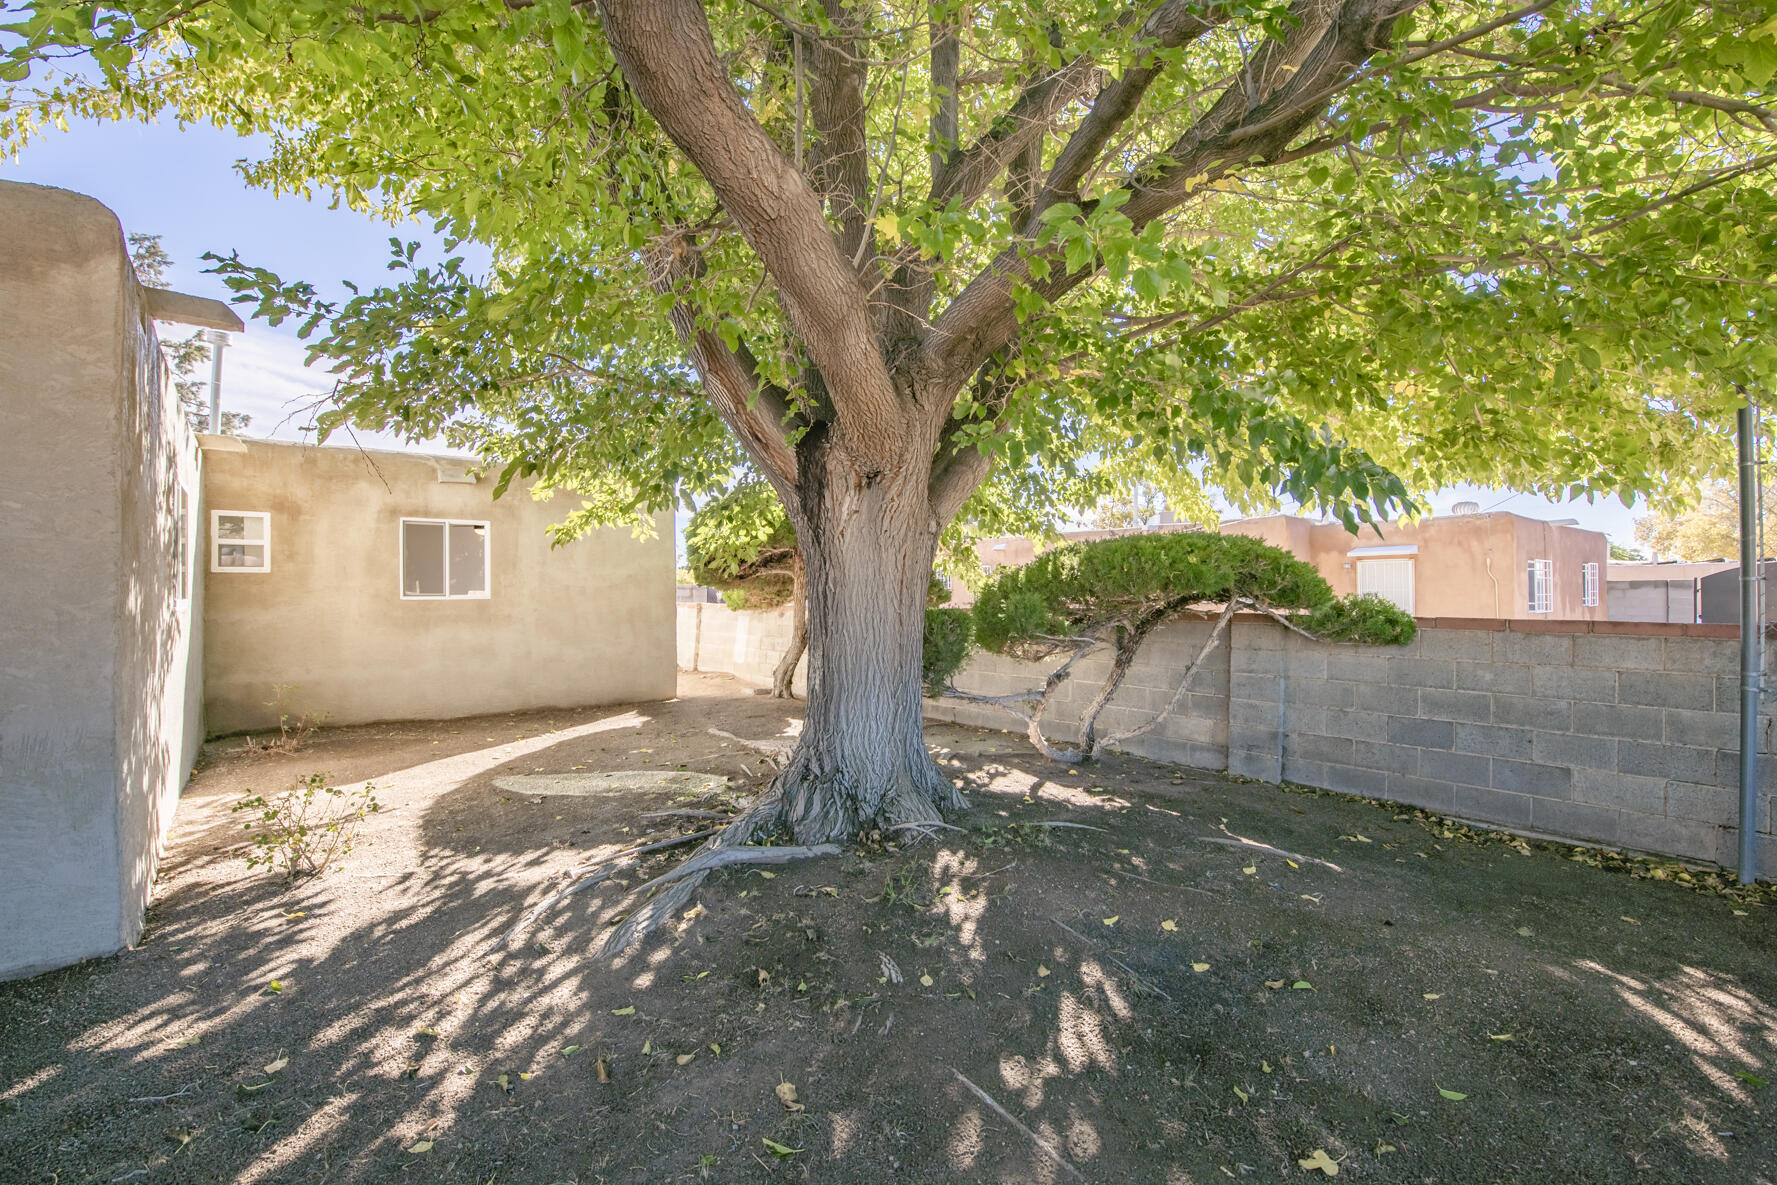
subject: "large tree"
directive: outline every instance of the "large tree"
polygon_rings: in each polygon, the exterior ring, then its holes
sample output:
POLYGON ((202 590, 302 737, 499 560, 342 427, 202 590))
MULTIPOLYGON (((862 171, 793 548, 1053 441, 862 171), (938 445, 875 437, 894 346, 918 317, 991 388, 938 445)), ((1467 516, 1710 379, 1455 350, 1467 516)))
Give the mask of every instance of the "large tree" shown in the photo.
POLYGON ((920 629, 935 546, 959 516, 989 531, 1148 480, 1182 513, 1295 499, 1357 523, 1454 479, 1629 496, 1717 466, 1737 382, 1760 390, 1774 368, 1767 301, 1774 281, 1777 29, 1768 0, 1699 5, 1656 0, 1148 0, 711 0, 139 0, 99 6, 37 0, 15 28, 8 137, 64 112, 133 118, 168 111, 274 137, 247 177, 279 191, 326 190, 363 209, 431 218, 446 235, 492 247, 491 272, 424 266, 341 305, 235 260, 231 278, 272 317, 295 313, 342 372, 334 419, 456 437, 586 500, 568 528, 727 486, 742 456, 781 497, 807 562, 810 644, 808 719, 795 755, 751 824, 783 822, 803 841, 932 819, 960 799, 927 755, 920 733, 920 629), (52 74, 65 50, 91 52, 79 75, 52 74))

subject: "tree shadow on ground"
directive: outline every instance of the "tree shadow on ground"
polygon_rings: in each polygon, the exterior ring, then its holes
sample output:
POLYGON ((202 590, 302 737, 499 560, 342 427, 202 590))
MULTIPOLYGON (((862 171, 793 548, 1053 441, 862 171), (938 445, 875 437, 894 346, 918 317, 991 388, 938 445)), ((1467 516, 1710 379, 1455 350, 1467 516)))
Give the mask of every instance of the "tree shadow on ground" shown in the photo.
POLYGON ((300 761, 386 782, 388 806, 342 871, 292 888, 244 869, 226 806, 244 783, 218 763, 194 784, 147 938, 137 951, 0 988, 0 1162, 21 1181, 539 1181, 1071 1181, 1050 1145, 1090 1180, 1186 1182, 1302 1173, 1295 1161, 1322 1149, 1353 1177, 1393 1180, 1767 1181, 1777 1148, 1764 1087, 1777 1047, 1769 910, 1610 874, 1545 851, 1463 841, 1409 812, 1120 759, 1075 771, 1039 762, 1002 734, 933 728, 976 807, 936 844, 867 843, 838 858, 713 876, 691 915, 613 965, 588 955, 628 902, 620 885, 569 898, 507 952, 493 953, 512 923, 574 861, 631 845, 661 801, 523 800, 492 785, 513 772, 687 767, 739 774, 744 757, 704 731, 712 725, 755 738, 784 730, 786 707, 704 680, 685 700, 556 717, 558 731, 466 721, 392 742, 380 758, 324 735, 300 761), (1246 835, 1293 854, 1204 842, 1246 835), (1015 1128, 962 1082, 965 1077, 1029 1130, 1015 1128))

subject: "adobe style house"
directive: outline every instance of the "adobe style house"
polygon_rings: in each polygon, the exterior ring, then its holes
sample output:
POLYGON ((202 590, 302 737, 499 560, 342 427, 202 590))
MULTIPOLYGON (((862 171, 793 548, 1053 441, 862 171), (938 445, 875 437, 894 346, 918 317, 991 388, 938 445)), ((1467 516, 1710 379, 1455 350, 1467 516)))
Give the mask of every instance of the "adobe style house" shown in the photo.
POLYGON ((1602 620, 1606 618, 1605 568, 1609 558, 1606 536, 1568 523, 1542 521, 1508 512, 1443 514, 1409 522, 1362 526, 1355 536, 1341 525, 1282 514, 1222 522, 1221 533, 1250 535, 1283 548, 1314 565, 1338 595, 1375 593, 1420 617, 1478 618, 1517 620, 1602 620))
POLYGON ((331 723, 426 718, 667 698, 675 692, 671 516, 662 515, 651 539, 611 528, 554 549, 545 528, 569 508, 536 500, 516 483, 499 501, 462 459, 192 435, 153 328, 157 319, 239 331, 241 322, 225 304, 139 286, 116 217, 95 200, 63 190, 0 181, 0 433, 12 462, 0 472, 0 833, 0 979, 116 952, 138 938, 161 844, 204 735, 275 726, 280 710, 324 714, 331 723))
MULTIPOLYGON (((1604 535, 1572 525, 1498 513, 1461 513, 1361 528, 1355 536, 1341 525, 1285 514, 1229 520, 1218 525, 1221 533, 1251 535, 1312 563, 1338 594, 1374 593, 1421 617, 1551 620, 1600 620, 1606 617, 1605 571, 1609 545, 1604 535)), ((1038 552, 1031 539, 1006 537, 982 541, 975 547, 984 569, 1029 563, 1038 552)), ((1063 531, 1066 542, 1089 541, 1130 533, 1132 529, 1063 531)), ((959 588, 953 594, 952 605, 971 604, 973 595, 959 588)), ((1197 530, 1184 524, 1161 524, 1152 531, 1197 530)))

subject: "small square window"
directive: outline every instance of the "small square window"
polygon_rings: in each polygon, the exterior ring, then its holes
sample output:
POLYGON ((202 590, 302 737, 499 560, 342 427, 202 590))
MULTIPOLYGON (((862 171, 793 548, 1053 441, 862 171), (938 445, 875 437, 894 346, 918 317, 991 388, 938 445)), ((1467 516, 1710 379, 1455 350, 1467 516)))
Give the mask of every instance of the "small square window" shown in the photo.
POLYGON ((211 572, 268 572, 270 567, 270 513, 262 512, 217 510, 211 513, 211 572))
POLYGON ((484 522, 447 520, 401 519, 400 528, 401 598, 406 599, 476 599, 489 597, 489 573, 488 524, 484 522))
POLYGON ((1551 613, 1553 609, 1553 562, 1548 559, 1530 559, 1528 563, 1527 573, 1528 579, 1528 611, 1532 613, 1551 613))

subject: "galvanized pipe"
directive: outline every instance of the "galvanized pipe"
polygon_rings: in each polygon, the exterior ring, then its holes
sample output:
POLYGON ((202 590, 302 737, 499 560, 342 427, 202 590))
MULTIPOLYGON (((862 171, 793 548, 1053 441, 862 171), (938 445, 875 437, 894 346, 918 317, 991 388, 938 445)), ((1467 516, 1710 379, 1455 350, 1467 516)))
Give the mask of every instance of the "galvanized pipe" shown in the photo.
POLYGON ((211 434, 220 434, 222 430, 221 407, 221 372, 223 351, 228 343, 228 335, 225 331, 211 329, 204 331, 203 338, 210 348, 211 364, 210 383, 209 430, 211 434))
POLYGON ((1741 616, 1740 674, 1741 711, 1739 786, 1739 881, 1746 885, 1756 880, 1758 718, 1762 664, 1763 626, 1759 594, 1762 574, 1762 558, 1758 553, 1758 483, 1754 410, 1750 400, 1736 412, 1739 473, 1741 616))

